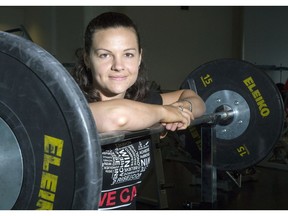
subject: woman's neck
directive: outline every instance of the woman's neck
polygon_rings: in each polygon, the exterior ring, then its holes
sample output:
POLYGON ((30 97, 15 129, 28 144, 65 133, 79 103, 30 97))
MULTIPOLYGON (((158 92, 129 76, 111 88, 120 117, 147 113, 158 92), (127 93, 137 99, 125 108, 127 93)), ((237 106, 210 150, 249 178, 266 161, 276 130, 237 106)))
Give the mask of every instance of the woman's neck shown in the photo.
POLYGON ((106 101, 116 99, 124 99, 125 94, 123 93, 124 94, 111 95, 107 95, 100 93, 101 102, 102 101, 106 101))

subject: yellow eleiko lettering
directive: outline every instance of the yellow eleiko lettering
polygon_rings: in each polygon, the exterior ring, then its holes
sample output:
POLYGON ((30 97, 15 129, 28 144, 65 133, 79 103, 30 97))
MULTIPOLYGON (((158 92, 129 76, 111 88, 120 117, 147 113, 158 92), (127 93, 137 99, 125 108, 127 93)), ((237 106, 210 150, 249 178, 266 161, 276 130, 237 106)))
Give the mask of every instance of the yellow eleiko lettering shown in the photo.
POLYGON ((48 154, 54 155, 58 157, 60 157, 62 156, 63 146, 64 141, 60 139, 55 138, 47 135, 45 135, 44 138, 44 152, 48 154))
POLYGON ((53 210, 53 203, 40 199, 37 201, 37 202, 36 206, 39 207, 37 210, 53 210))
POLYGON ((45 190, 50 191, 55 193, 56 192, 58 177, 57 175, 51 174, 43 171, 42 174, 41 183, 40 187, 45 190))
POLYGON ((38 210, 52 210, 53 208, 56 195, 56 192, 58 180, 58 176, 54 174, 50 173, 50 164, 56 166, 56 167, 60 167, 61 163, 61 159, 63 150, 64 140, 58 139, 57 138, 45 135, 44 138, 44 146, 43 163, 43 167, 40 185, 40 189, 38 194, 38 198, 39 198, 36 204, 37 207, 39 207, 38 210))
POLYGON ((252 77, 251 76, 242 81, 247 87, 249 90, 257 105, 261 116, 264 117, 268 116, 270 114, 270 110, 260 92, 259 89, 256 89, 257 86, 254 81, 252 77))
POLYGON ((56 157, 51 155, 45 154, 44 153, 43 166, 43 170, 45 171, 49 171, 49 165, 51 164, 56 166, 60 166, 61 158, 56 157))

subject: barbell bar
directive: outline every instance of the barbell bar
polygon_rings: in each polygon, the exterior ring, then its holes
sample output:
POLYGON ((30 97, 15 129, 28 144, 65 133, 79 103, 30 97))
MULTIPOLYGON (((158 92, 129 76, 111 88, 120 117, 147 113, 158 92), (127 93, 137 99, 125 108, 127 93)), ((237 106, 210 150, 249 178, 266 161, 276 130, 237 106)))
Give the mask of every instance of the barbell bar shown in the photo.
POLYGON ((235 115, 233 111, 229 110, 231 111, 225 111, 219 112, 203 115, 201 117, 195 118, 195 119, 191 121, 190 127, 193 126, 200 125, 204 123, 213 124, 220 124, 231 120, 234 116, 235 115))

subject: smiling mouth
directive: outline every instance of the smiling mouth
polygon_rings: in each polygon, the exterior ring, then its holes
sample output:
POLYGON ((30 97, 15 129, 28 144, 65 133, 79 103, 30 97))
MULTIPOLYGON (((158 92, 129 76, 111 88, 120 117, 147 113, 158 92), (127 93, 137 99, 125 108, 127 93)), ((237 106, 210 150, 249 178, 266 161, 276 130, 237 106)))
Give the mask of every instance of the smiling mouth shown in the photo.
POLYGON ((119 81, 126 80, 127 77, 125 76, 118 77, 112 76, 108 77, 112 80, 119 81))

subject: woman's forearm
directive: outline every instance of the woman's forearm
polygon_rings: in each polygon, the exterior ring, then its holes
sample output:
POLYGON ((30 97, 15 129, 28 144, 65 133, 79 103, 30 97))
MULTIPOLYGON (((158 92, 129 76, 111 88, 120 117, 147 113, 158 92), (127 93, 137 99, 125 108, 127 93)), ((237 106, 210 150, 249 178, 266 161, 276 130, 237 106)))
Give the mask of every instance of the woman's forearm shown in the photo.
POLYGON ((138 102, 130 100, 122 99, 117 100, 113 100, 93 103, 89 104, 99 132, 103 132, 119 130, 130 130, 130 131, 143 129, 151 126, 156 123, 158 123, 178 120, 182 120, 180 114, 178 117, 168 112, 165 106, 155 105, 138 102))
POLYGON ((204 102, 199 95, 197 95, 194 91, 187 89, 184 90, 180 90, 162 94, 161 96, 162 96, 164 103, 165 104, 172 104, 176 106, 182 106, 187 109, 190 110, 192 107, 192 112, 194 117, 196 118, 204 114, 206 110, 206 107, 204 102))

